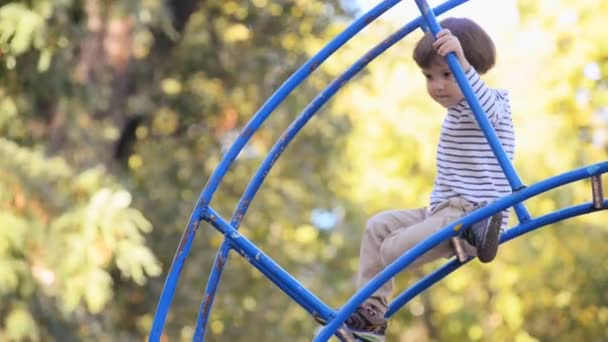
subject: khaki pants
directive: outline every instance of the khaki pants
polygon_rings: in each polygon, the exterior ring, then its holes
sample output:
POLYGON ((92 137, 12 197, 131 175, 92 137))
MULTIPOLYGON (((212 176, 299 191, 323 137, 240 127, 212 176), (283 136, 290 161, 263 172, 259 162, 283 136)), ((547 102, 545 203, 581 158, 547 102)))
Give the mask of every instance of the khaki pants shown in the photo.
MULTIPOLYGON (((357 282, 359 288, 363 286, 386 267, 411 248, 450 223, 465 215, 472 209, 473 205, 465 200, 458 198, 454 198, 441 203, 431 212, 424 208, 405 210, 394 210, 382 212, 374 216, 368 221, 362 240, 360 251, 360 264, 357 282)), ((418 258, 408 267, 415 267, 440 258, 451 258, 455 253, 449 241, 445 241, 418 258)), ((382 309, 387 309, 387 299, 392 292, 393 282, 391 279, 373 294, 372 302, 382 309)), ((463 243, 468 254, 475 255, 475 248, 467 243, 463 243)))

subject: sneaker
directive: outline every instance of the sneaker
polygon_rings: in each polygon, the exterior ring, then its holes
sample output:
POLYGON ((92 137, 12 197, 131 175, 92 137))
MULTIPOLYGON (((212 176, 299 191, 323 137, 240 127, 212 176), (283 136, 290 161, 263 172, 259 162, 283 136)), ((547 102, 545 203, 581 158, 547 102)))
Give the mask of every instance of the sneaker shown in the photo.
POLYGON ((502 222, 502 212, 498 212, 492 216, 475 223, 468 229, 461 233, 460 237, 467 241, 468 243, 477 248, 477 255, 480 261, 484 263, 488 263, 494 260, 497 254, 502 222))
POLYGON ((384 317, 384 313, 379 308, 372 304, 368 303, 364 303, 347 319, 345 323, 347 327, 359 341, 376 342, 384 342, 387 326, 387 321, 384 317))

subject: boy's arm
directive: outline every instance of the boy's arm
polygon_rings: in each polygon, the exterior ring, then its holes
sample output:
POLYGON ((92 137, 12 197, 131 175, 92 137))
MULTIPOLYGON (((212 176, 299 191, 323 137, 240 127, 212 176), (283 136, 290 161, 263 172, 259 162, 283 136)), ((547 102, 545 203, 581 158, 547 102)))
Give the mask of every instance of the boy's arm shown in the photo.
MULTIPOLYGON (((510 110, 506 100, 498 91, 487 87, 473 66, 467 60, 461 46, 460 42, 457 37, 453 35, 449 29, 442 29, 438 34, 433 46, 437 51, 440 56, 445 56, 451 52, 455 53, 472 88, 488 118, 492 125, 495 127, 502 117, 506 113, 510 110)), ((465 100, 466 107, 469 107, 465 100)))
MULTIPOLYGON (((506 113, 508 107, 506 104, 506 100, 500 92, 494 89, 488 88, 475 69, 472 66, 465 74, 472 88, 480 103, 483 110, 485 111, 490 122, 495 127, 500 120, 506 113)), ((465 106, 469 107, 468 102, 465 106)))

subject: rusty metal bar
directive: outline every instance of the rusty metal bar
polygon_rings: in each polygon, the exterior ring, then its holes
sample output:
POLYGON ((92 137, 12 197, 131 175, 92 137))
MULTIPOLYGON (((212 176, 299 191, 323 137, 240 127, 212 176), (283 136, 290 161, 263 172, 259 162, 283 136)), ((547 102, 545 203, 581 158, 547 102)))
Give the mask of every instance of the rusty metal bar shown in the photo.
POLYGON ((601 174, 599 174, 591 177, 592 192, 593 198, 593 204, 594 208, 599 209, 603 208, 604 203, 603 188, 602 183, 601 174))

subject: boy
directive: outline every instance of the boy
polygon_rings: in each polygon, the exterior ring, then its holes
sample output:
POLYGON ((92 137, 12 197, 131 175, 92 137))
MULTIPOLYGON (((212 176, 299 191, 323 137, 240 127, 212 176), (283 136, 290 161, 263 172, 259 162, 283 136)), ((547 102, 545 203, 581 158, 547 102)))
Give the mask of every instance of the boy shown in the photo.
MULTIPOLYGON (((431 33, 427 33, 416 45, 413 57, 426 79, 427 91, 431 98, 448 110, 443 122, 437 154, 437 173, 428 208, 386 211, 376 215, 368 221, 362 240, 360 252, 360 263, 357 285, 362 286, 409 249, 448 224, 485 204, 510 193, 511 189, 489 145, 444 58, 450 52, 455 53, 474 91, 504 147, 508 157, 512 159, 514 147, 514 136, 509 101, 506 92, 488 88, 479 76, 489 70, 495 64, 495 48, 491 39, 483 29, 471 20, 463 18, 447 18, 440 23, 443 28, 434 40, 431 33)), ((365 341, 384 341, 387 323, 384 316, 388 306, 388 297, 393 289, 391 281, 379 289, 344 322, 354 335, 365 341)), ((468 255, 477 255, 482 262, 490 262, 496 257, 501 226, 507 223, 506 211, 474 225, 460 236, 468 255)), ((412 265, 416 266, 444 257, 448 258, 454 255, 453 247, 446 241, 417 259, 412 265)))

